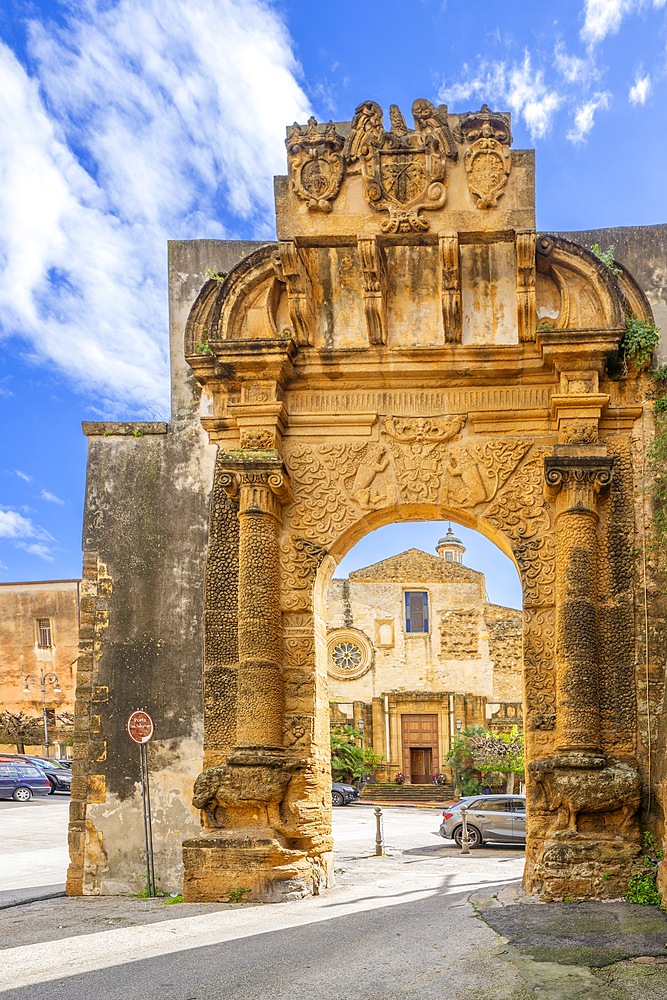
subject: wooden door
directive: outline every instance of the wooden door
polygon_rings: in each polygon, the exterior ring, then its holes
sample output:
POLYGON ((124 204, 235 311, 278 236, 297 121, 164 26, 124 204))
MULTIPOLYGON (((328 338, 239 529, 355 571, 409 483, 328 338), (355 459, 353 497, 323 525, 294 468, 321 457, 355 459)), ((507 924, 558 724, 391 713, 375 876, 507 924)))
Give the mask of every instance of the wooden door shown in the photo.
POLYGON ((431 783, 433 774, 439 769, 438 742, 438 717, 434 714, 415 715, 401 715, 402 745, 402 761, 405 780, 414 783, 431 783))

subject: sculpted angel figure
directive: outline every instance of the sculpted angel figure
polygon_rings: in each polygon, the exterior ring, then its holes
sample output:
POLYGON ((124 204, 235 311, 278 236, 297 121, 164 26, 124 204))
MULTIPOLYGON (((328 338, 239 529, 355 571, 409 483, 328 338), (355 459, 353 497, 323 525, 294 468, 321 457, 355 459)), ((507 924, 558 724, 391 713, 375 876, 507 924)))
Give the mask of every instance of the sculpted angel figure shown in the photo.
POLYGON ((356 108, 350 131, 344 145, 343 154, 348 162, 352 163, 359 159, 367 156, 384 145, 385 133, 383 118, 383 111, 380 105, 373 101, 369 100, 363 102, 356 108))
POLYGON ((426 145, 430 144, 434 151, 445 155, 455 161, 458 157, 458 150, 448 123, 448 110, 446 105, 441 105, 437 108, 429 101, 425 99, 416 99, 411 107, 416 129, 426 145))

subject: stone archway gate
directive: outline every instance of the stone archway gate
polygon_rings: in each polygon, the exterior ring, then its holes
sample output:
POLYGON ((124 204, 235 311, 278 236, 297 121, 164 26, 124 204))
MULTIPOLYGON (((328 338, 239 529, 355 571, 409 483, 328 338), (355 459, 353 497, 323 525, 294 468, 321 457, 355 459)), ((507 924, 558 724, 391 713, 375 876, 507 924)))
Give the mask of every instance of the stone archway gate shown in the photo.
MULTIPOLYGON (((609 373, 629 315, 650 322, 651 309, 633 277, 620 265, 613 272, 581 245, 535 232, 533 152, 512 150, 510 116, 488 110, 458 116, 418 99, 410 129, 394 105, 389 132, 374 101, 359 105, 352 123, 295 125, 287 130, 288 176, 276 178, 277 243, 263 245, 203 285, 185 325, 185 356, 201 389, 200 420, 216 453, 209 524, 200 562, 177 561, 150 509, 151 562, 172 560, 181 580, 200 577, 203 615, 180 629, 195 650, 202 632, 204 766, 193 788, 204 829, 183 841, 185 900, 226 899, 229 891, 245 887, 255 899, 278 899, 320 891, 331 879, 329 742, 324 594, 337 559, 367 531, 389 521, 452 517, 483 532, 515 560, 523 585, 528 818, 526 889, 552 897, 620 894, 639 852, 639 809, 646 782, 638 724, 636 664, 644 661, 634 619, 642 582, 633 550, 644 529, 640 489, 645 447, 641 372, 609 373)), ((134 657, 156 676, 161 656, 140 618, 155 596, 124 577, 123 557, 103 556, 115 529, 114 501, 94 489, 94 477, 88 490, 88 580, 94 580, 84 611, 78 699, 87 775, 73 788, 71 892, 100 891, 99 874, 131 780, 106 760, 105 713, 94 702, 117 699, 107 718, 122 717, 121 691, 143 690, 124 665, 134 657)), ((184 638, 154 690, 165 733, 192 696, 181 669, 189 650, 184 638)), ((119 455, 145 453, 144 467, 160 465, 146 428, 142 444, 126 436, 113 445, 119 455)), ((176 421, 169 430, 178 453, 203 446, 176 421)), ((131 532, 135 506, 119 498, 122 530, 131 532)), ((181 613, 163 581, 161 597, 176 620, 181 613)), ((95 456, 109 449, 95 430, 95 456)), ((180 476, 174 498, 183 497, 187 476, 180 476)), ((112 459, 96 458, 103 471, 112 459)))
POLYGON ((524 653, 529 825, 526 888, 553 896, 617 894, 638 851, 641 781, 637 764, 635 693, 633 447, 642 409, 635 374, 611 380, 606 359, 617 350, 627 316, 652 319, 647 300, 625 269, 615 274, 585 248, 535 231, 533 153, 512 150, 509 116, 488 110, 461 116, 416 100, 411 130, 394 106, 389 133, 376 103, 360 104, 352 124, 294 126, 288 130, 289 177, 276 179, 278 242, 254 252, 228 274, 208 281, 195 304, 186 331, 186 357, 213 404, 203 423, 218 451, 208 564, 204 678, 210 710, 205 717, 206 768, 195 784, 195 804, 202 809, 207 835, 184 846, 186 899, 210 899, 240 881, 259 897, 315 891, 330 878, 328 737, 321 577, 351 543, 375 525, 397 519, 453 516, 485 532, 513 556, 520 573, 524 597, 524 653), (221 630, 223 608, 238 607, 238 619, 221 630))

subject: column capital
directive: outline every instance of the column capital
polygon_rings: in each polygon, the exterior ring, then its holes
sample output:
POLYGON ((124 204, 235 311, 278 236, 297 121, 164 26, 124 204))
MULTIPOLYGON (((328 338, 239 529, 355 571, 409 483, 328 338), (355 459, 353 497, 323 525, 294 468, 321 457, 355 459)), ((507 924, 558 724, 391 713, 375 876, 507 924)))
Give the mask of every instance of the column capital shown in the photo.
POLYGON ((597 496, 605 493, 609 490, 613 477, 614 458, 607 456, 556 455, 545 457, 545 493, 548 498, 557 501, 557 516, 565 512, 594 514, 597 518, 597 496))
POLYGON ((227 456, 222 467, 221 485, 230 497, 239 497, 239 514, 256 513, 264 513, 280 519, 281 507, 291 499, 292 494, 288 475, 280 460, 264 459, 255 459, 250 462, 240 457, 227 456))

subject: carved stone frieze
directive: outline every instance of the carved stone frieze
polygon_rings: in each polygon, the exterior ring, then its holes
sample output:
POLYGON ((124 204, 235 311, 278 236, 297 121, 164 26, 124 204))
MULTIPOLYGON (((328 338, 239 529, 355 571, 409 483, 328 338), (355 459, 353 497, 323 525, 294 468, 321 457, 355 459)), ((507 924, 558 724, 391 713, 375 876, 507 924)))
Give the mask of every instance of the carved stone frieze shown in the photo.
POLYGON ((305 127, 296 123, 288 129, 286 141, 291 184, 294 192, 301 200, 305 201, 309 209, 330 212, 332 208, 332 202, 338 194, 345 170, 344 157, 340 154, 344 144, 344 139, 336 133, 333 122, 320 126, 312 115, 305 127))
POLYGON ((397 488, 403 502, 438 502, 444 462, 447 451, 447 442, 460 432, 465 423, 465 417, 457 415, 430 419, 385 417, 383 430, 389 439, 393 458, 397 488))
POLYGON ((523 655, 526 697, 524 712, 525 723, 528 730, 554 730, 556 722, 556 687, 554 653, 555 643, 555 608, 533 608, 524 611, 523 620, 523 655))
POLYGON ((308 444, 289 444, 285 450, 285 459, 293 485, 294 497, 286 512, 286 517, 296 533, 326 546, 350 524, 357 520, 359 515, 355 507, 348 499, 337 481, 337 476, 328 471, 317 449, 308 444))
POLYGON ((489 441, 474 445, 453 446, 449 451, 446 467, 447 474, 443 496, 445 503, 464 508, 471 508, 487 502, 494 496, 499 488, 507 479, 530 448, 530 442, 519 440, 489 441))
POLYGON ((496 206, 499 197, 503 194, 511 168, 511 132, 507 116, 492 112, 488 105, 483 105, 479 112, 466 114, 460 123, 460 131, 468 146, 464 159, 469 189, 477 201, 477 208, 488 209, 496 206))
POLYGON ((281 580, 282 606, 283 610, 308 610, 312 602, 312 588, 317 570, 326 554, 326 549, 305 537, 290 535, 281 540, 281 580))
POLYGON ((546 450, 533 448, 530 454, 486 508, 484 517, 501 530, 509 540, 520 571, 523 589, 524 607, 536 605, 551 605, 555 603, 555 543, 551 508, 544 495, 543 482, 543 466, 546 450))

